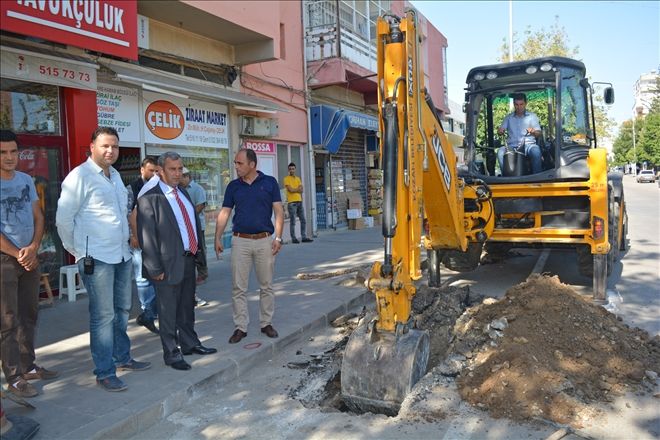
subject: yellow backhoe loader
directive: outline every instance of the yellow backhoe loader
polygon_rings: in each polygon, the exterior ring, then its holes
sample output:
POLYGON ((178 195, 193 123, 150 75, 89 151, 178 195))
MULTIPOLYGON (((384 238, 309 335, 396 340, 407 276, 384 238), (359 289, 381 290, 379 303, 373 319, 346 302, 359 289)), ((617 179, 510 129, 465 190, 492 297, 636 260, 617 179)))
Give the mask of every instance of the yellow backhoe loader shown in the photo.
MULTIPOLYGON (((429 287, 440 287, 440 263, 453 270, 464 271, 477 268, 484 246, 575 246, 587 274, 593 274, 595 299, 604 298, 608 259, 625 244, 625 208, 620 178, 607 178, 605 149, 595 148, 592 90, 586 79, 582 63, 564 58, 551 58, 472 69, 469 75, 466 102, 465 163, 459 165, 424 83, 417 18, 414 11, 408 10, 402 18, 389 14, 379 18, 377 24, 378 95, 381 157, 384 179, 383 219, 384 257, 372 267, 368 287, 375 293, 377 316, 363 322, 352 334, 346 347, 341 367, 341 394, 347 406, 356 411, 396 414, 406 395, 426 372, 429 354, 429 337, 427 332, 414 328, 411 318, 411 304, 416 291, 415 282, 421 278, 421 243, 426 248, 429 287), (512 93, 529 93, 543 102, 545 127, 542 135, 544 157, 542 173, 529 174, 524 157, 498 169, 492 162, 497 146, 495 133, 506 112, 512 93)), ((606 103, 613 100, 613 91, 608 87, 605 94, 606 103)))

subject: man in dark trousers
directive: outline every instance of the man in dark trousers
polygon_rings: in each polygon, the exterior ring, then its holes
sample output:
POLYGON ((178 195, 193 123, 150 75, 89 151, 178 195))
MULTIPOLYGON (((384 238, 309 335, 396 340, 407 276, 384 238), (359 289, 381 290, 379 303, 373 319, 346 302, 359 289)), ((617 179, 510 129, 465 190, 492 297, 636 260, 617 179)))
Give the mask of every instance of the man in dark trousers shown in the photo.
POLYGON ((132 182, 126 187, 129 192, 129 224, 131 230, 130 241, 131 251, 133 258, 134 275, 137 285, 138 298, 140 302, 142 313, 135 318, 137 324, 145 327, 153 333, 158 335, 158 330, 154 322, 157 314, 155 292, 152 284, 142 276, 142 262, 141 251, 137 237, 135 218, 130 216, 134 215, 133 211, 137 204, 138 195, 144 184, 154 176, 158 168, 157 162, 155 158, 147 156, 142 162, 140 170, 140 177, 132 182))
POLYGON ((199 254, 201 227, 192 202, 186 191, 178 186, 183 172, 183 164, 180 156, 173 152, 166 152, 159 157, 158 164, 161 169, 159 183, 138 199, 137 224, 139 242, 142 249, 143 265, 147 277, 153 282, 156 289, 160 332, 165 364, 177 370, 187 370, 192 367, 184 360, 183 355, 199 354, 204 355, 217 352, 216 348, 207 348, 202 345, 194 329, 195 260, 199 254))

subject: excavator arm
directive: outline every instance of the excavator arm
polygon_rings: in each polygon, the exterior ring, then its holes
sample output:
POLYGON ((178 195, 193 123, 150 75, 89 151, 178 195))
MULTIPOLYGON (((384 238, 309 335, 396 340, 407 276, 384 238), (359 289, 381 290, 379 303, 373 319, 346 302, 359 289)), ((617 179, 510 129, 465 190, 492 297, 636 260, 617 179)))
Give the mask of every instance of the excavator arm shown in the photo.
POLYGON ((381 137, 380 145, 384 179, 383 221, 384 251, 383 261, 374 264, 368 283, 376 298, 377 316, 354 331, 347 345, 342 365, 342 396, 346 404, 355 410, 396 414, 405 396, 426 371, 429 353, 429 338, 427 332, 415 329, 411 317, 411 304, 416 291, 414 282, 421 277, 421 238, 431 257, 432 285, 439 285, 439 264, 446 252, 452 252, 459 256, 468 253, 471 243, 483 243, 494 229, 489 188, 482 182, 463 179, 457 175, 456 157, 446 137, 432 101, 425 87, 415 11, 407 11, 403 18, 387 15, 377 20, 378 97, 381 137))

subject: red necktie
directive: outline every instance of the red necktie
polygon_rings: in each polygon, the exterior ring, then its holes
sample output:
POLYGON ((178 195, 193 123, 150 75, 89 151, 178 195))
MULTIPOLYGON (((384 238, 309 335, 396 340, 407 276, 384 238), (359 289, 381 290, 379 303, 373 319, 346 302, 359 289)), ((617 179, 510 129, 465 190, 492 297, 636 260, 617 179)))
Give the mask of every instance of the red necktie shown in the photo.
POLYGON ((194 229, 186 208, 183 202, 179 197, 178 193, 177 188, 173 188, 173 192, 176 200, 181 210, 188 235, 189 241, 189 250, 192 254, 196 254, 198 249, 197 241, 195 237, 194 229))

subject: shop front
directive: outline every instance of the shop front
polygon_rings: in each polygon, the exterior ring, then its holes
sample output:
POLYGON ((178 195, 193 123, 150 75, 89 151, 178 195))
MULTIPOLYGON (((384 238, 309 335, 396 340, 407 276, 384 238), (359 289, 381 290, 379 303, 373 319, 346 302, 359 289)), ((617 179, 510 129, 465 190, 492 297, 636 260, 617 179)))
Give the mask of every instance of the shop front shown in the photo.
POLYGON ((360 209, 362 215, 366 216, 368 208, 367 199, 367 168, 374 166, 373 160, 368 153, 375 150, 377 142, 375 134, 378 130, 377 118, 366 114, 347 110, 328 105, 316 105, 310 109, 312 140, 315 156, 315 176, 317 204, 317 224, 320 229, 329 228, 346 227, 348 223, 347 209, 360 209))
POLYGON ((207 204, 205 211, 206 226, 205 233, 207 243, 214 243, 214 225, 223 200, 225 189, 232 178, 233 153, 239 146, 238 134, 232 138, 231 128, 230 105, 234 104, 274 112, 280 108, 268 101, 252 97, 209 82, 109 59, 100 59, 103 81, 97 95, 99 124, 115 127, 119 132, 122 151, 118 165, 124 179, 138 177, 141 157, 156 156, 168 151, 174 151, 182 157, 184 166, 190 170, 192 178, 206 190, 207 204), (130 150, 132 146, 138 148, 137 156, 130 150))
POLYGON ((39 253, 42 273, 47 274, 51 285, 56 286, 58 281, 59 267, 66 264, 66 256, 55 227, 55 217, 61 182, 69 170, 68 132, 77 121, 67 117, 67 104, 81 92, 95 90, 97 65, 77 59, 58 57, 47 54, 41 54, 13 47, 3 47, 0 51, 1 66, 0 89, 0 124, 2 128, 14 131, 18 136, 20 152, 18 170, 26 173, 33 177, 45 218, 45 230, 39 253))
POLYGON ((137 60, 137 1, 108 0, 103 2, 86 2, 85 9, 69 2, 0 2, 0 29, 2 36, 0 51, 0 127, 14 131, 19 136, 19 169, 33 177, 45 218, 45 231, 39 252, 42 273, 47 275, 52 287, 58 287, 59 268, 71 262, 70 256, 64 251, 55 227, 55 215, 62 181, 71 169, 84 161, 89 148, 90 136, 97 124, 95 106, 98 66, 92 57, 87 57, 79 48, 137 60))

